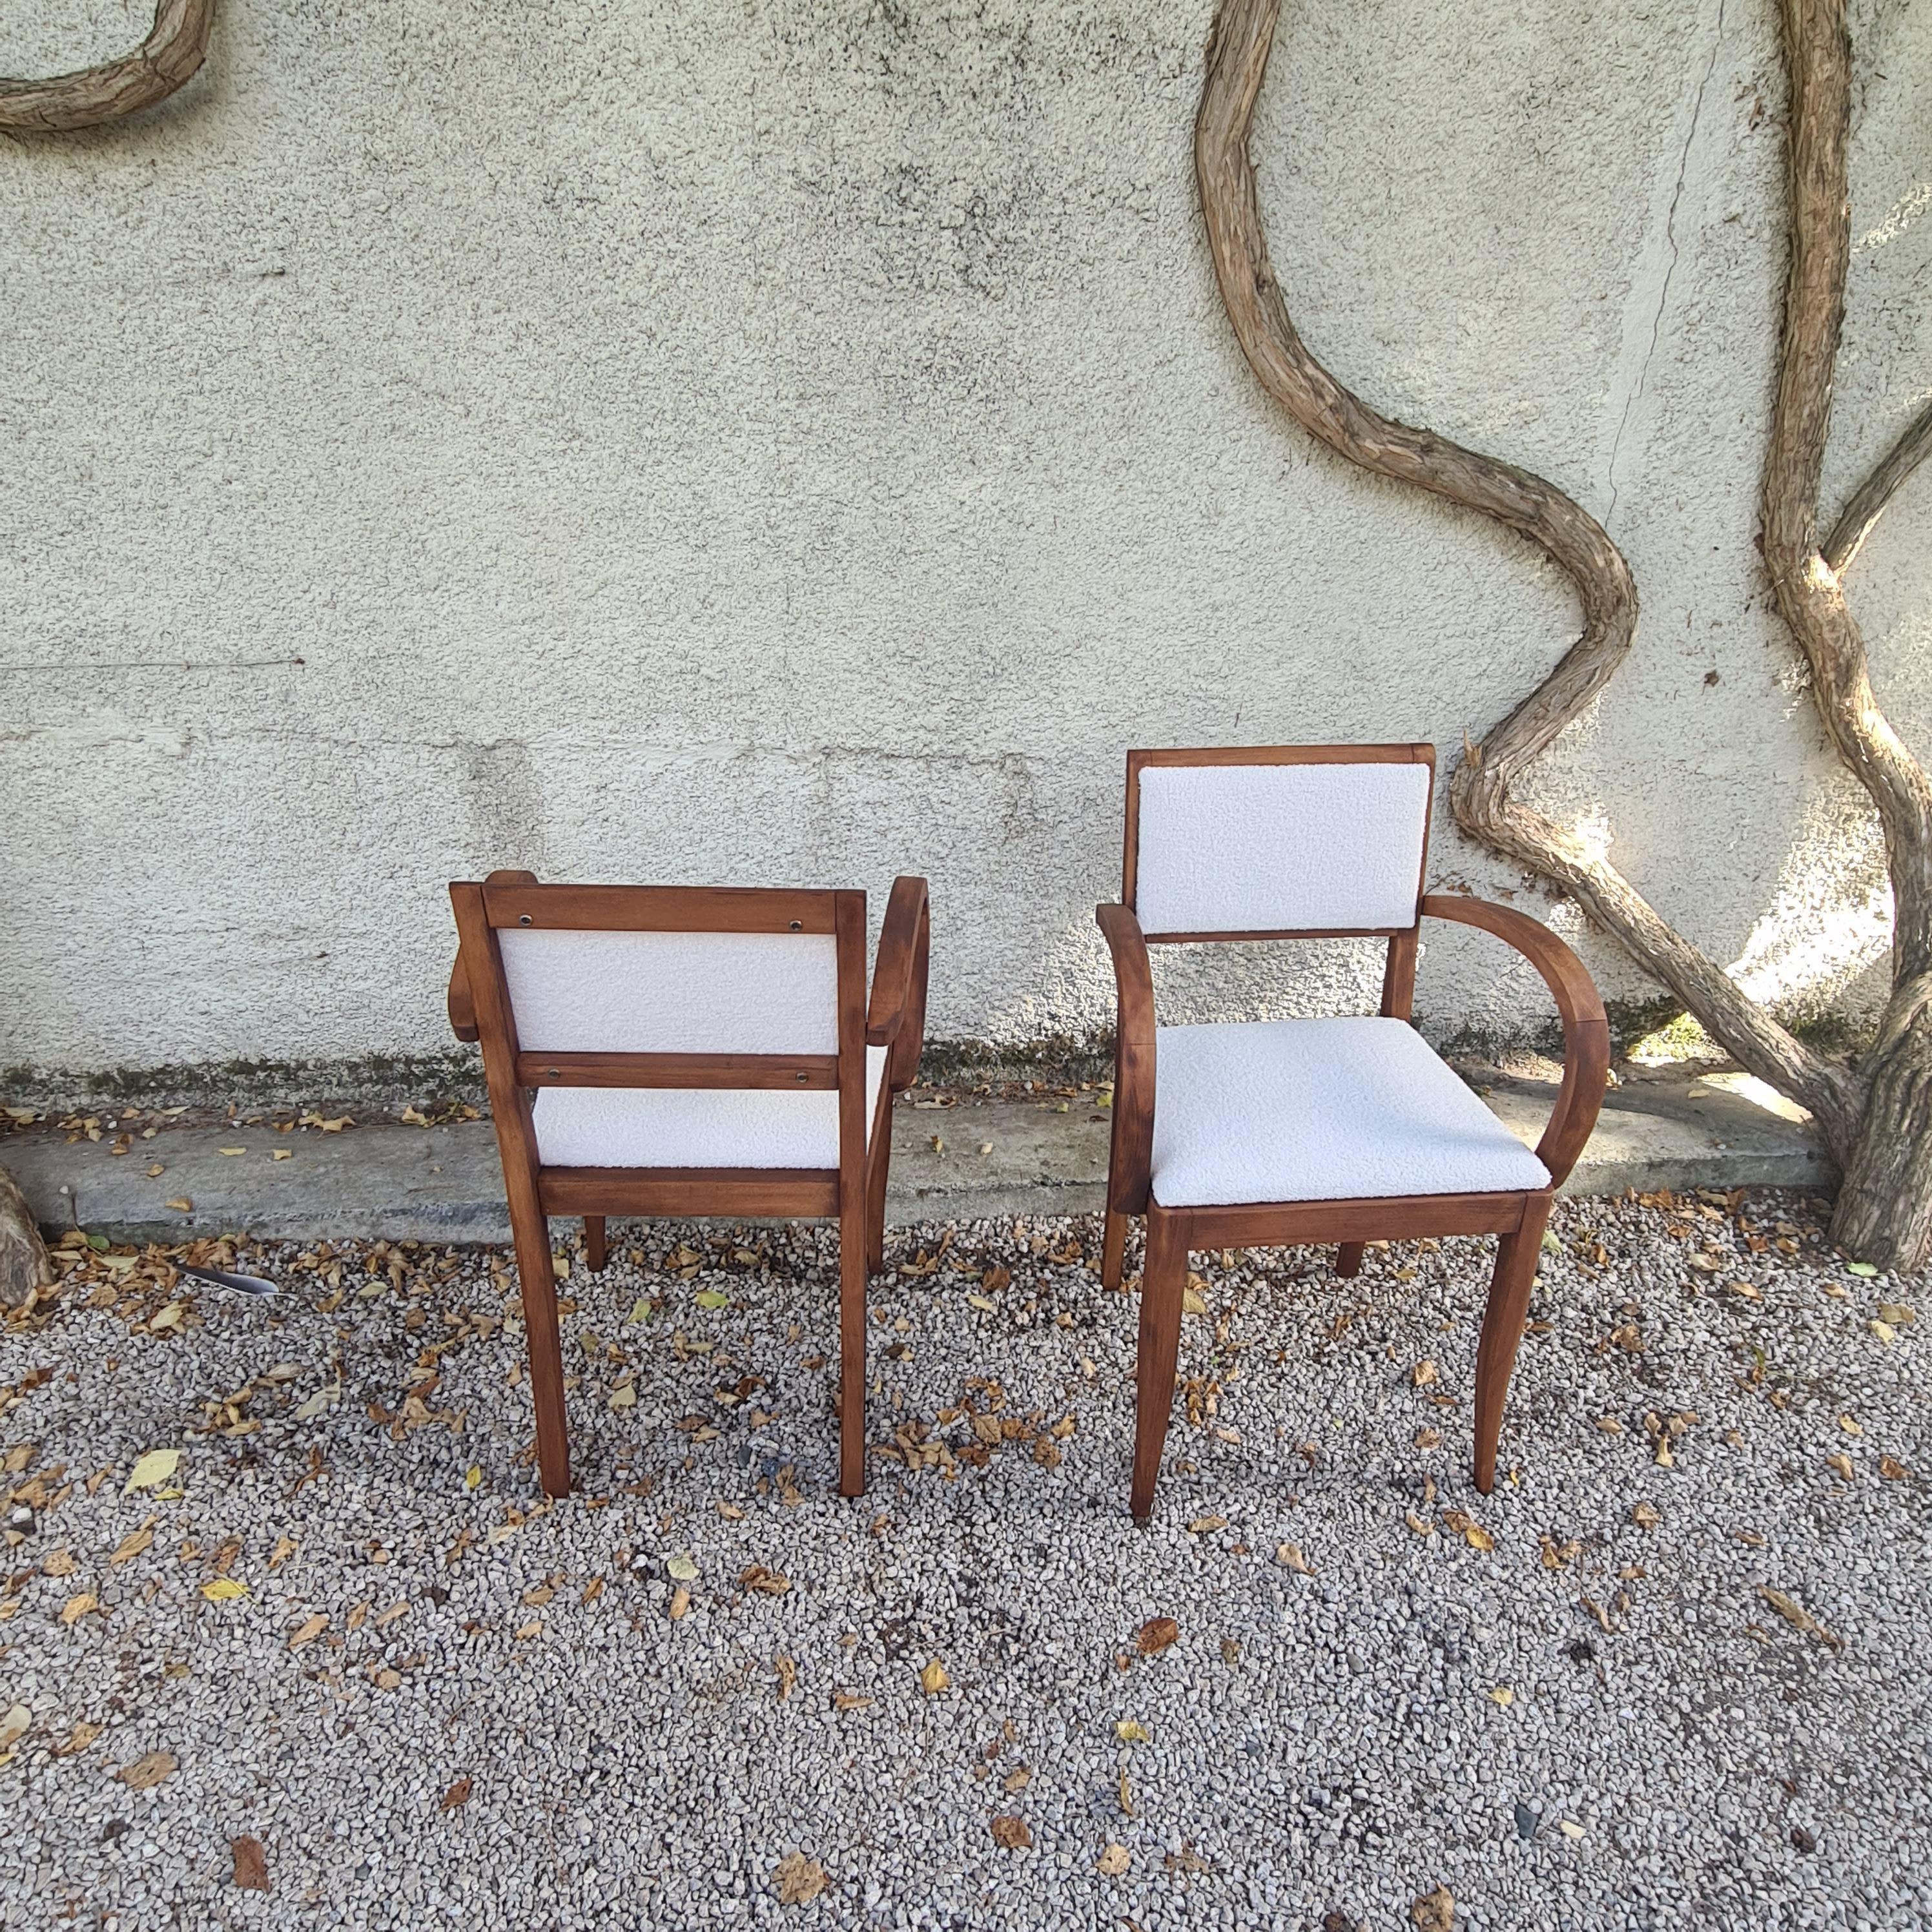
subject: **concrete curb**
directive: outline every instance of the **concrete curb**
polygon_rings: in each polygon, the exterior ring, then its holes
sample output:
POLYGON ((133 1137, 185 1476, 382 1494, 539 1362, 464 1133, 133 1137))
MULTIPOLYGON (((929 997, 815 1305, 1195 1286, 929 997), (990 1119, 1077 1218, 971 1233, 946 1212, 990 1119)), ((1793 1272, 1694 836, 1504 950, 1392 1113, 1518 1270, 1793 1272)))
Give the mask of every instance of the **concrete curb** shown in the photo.
MULTIPOLYGON (((383 1123, 326 1134, 308 1128, 280 1134, 267 1125, 166 1127, 116 1156, 110 1132, 96 1142, 38 1128, 8 1136, 0 1151, 44 1226, 59 1230, 76 1222, 116 1240, 178 1240, 238 1230, 266 1239, 406 1239, 440 1242, 507 1242, 508 1232, 493 1129, 481 1121, 428 1128, 383 1123)), ((902 1102, 896 1113, 889 1217, 894 1223, 1097 1212, 1102 1206, 1111 1120, 1090 1099, 902 1102)), ((1832 1165, 1799 1116, 1738 1076, 1689 1078, 1634 1074, 1608 1095, 1597 1132, 1564 1191, 1579 1195, 1753 1185, 1817 1189, 1833 1183, 1832 1165)), ((1556 1096, 1553 1083, 1476 1074, 1473 1082, 1511 1128, 1533 1143, 1556 1096)))

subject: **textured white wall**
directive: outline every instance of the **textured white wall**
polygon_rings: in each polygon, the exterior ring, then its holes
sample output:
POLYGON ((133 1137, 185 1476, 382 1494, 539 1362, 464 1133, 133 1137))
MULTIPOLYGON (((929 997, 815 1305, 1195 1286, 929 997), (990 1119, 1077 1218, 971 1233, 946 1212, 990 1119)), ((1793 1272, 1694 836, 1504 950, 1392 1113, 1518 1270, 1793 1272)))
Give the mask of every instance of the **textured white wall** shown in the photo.
MULTIPOLYGON (((0 147, 0 771, 4 771, 3 1060, 64 1068, 436 1050, 450 935, 443 882, 514 862, 559 877, 865 884, 922 869, 935 890, 934 1035, 1023 1039, 1104 1024, 1111 992, 1090 908, 1117 889, 1121 754, 1131 743, 1432 737, 1448 755, 1526 690, 1574 635, 1566 588, 1518 542, 1329 458, 1270 410, 1238 358, 1214 292, 1195 204, 1190 142, 1209 1, 710 1, 224 0, 206 73, 138 123, 0 147)), ((1783 84, 1769 0, 1287 9, 1256 142, 1277 265, 1311 344, 1380 406, 1545 472, 1608 520, 1637 572, 1645 616, 1630 665, 1535 788, 1550 808, 1601 826, 1628 872, 1706 945, 1800 1004, 1855 998, 1883 911, 1868 818, 1828 760, 1756 566, 1755 498, 1782 269, 1783 84)), ((1851 308, 1830 478, 1835 501, 1928 392, 1932 258, 1932 6, 1862 0, 1851 308)), ((1922 478, 1867 548, 1853 584, 1885 698, 1914 742, 1932 746, 1932 484, 1922 478)), ((0 0, 0 73, 53 72, 121 51, 146 31, 148 0, 0 0)), ((1533 982, 1460 935, 1430 946, 1422 1001, 1432 1030, 1514 1028, 1545 1011, 1533 982)), ((1230 962, 1219 997, 1282 1008, 1359 983, 1348 960, 1230 962)), ((1544 902, 1438 822, 1433 874, 1544 902)), ((1600 941, 1589 950, 1613 994, 1646 989, 1600 941)), ((1176 1001, 1214 1004, 1179 963, 1176 1001)))

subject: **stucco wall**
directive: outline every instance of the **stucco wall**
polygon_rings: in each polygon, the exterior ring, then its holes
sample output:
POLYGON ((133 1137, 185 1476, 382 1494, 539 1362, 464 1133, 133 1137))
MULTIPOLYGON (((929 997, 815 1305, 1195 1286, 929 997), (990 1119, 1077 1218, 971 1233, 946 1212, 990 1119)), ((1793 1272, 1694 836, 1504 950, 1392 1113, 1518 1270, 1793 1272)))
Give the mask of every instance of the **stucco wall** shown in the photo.
MULTIPOLYGON (((1525 690, 1574 634, 1565 586, 1516 540, 1331 459, 1270 410, 1240 361, 1211 286, 1190 153, 1208 4, 569 0, 491 8, 423 0, 225 0, 205 74, 138 123, 0 146, 0 732, 5 1061, 71 1069, 435 1050, 450 938, 444 881, 517 862, 556 877, 863 884, 922 869, 935 891, 934 1036, 1019 1040, 1104 1025, 1112 990, 1090 908, 1117 889, 1121 754, 1132 743, 1431 737, 1449 754, 1525 690)), ((1600 827, 1624 868, 1708 948, 1800 1006, 1856 1000, 1882 930, 1875 844, 1856 795, 1832 771, 1756 566, 1754 502, 1783 271, 1783 76, 1768 0, 1287 9, 1255 143, 1277 265, 1311 344, 1381 406, 1545 472, 1608 521, 1637 572, 1645 615, 1630 665, 1534 788, 1550 809, 1600 827)), ((1932 385, 1932 5, 1862 0, 1854 149, 1856 256, 1830 485, 1835 502, 1932 385)), ((1921 478, 1860 558, 1852 591, 1894 718, 1932 746, 1932 484, 1921 478)), ((123 50, 146 31, 146 0, 0 0, 0 73, 54 72, 123 50)), ((1478 940, 1430 946, 1421 1004, 1431 1031, 1518 1031, 1547 1010, 1478 940)), ((1238 964, 1212 988, 1176 962, 1175 1010, 1352 997, 1369 978, 1343 957, 1238 964)), ((1547 902, 1438 820, 1436 878, 1547 902)), ((1586 942, 1612 994, 1648 990, 1605 941, 1586 942)))

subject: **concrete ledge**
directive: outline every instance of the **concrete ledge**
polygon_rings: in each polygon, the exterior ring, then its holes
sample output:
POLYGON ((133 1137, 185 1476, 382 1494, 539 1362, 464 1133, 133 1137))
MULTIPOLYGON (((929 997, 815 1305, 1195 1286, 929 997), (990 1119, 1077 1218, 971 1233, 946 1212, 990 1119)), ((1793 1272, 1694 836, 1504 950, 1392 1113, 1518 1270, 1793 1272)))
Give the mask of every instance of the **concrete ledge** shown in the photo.
MULTIPOLYGON (((0 1142, 0 1160, 14 1173, 43 1225, 57 1230, 76 1222, 117 1240, 171 1240, 238 1229, 266 1239, 383 1238, 505 1243, 509 1236, 493 1130, 482 1121, 426 1128, 386 1123, 358 1126, 335 1134, 226 1125, 168 1126, 116 1156, 109 1135, 98 1143, 34 1129, 0 1142)), ((1098 1212, 1103 1201, 1111 1118, 1088 1098, 934 1102, 929 1097, 902 1101, 896 1113, 889 1217, 895 1222, 1098 1212)), ((1564 1190, 1577 1195, 1760 1184, 1810 1189, 1832 1184, 1831 1163, 1796 1111, 1736 1075, 1690 1078, 1636 1072, 1608 1096, 1596 1134, 1564 1190)), ((1476 1072, 1472 1080, 1514 1131, 1533 1143, 1554 1100, 1554 1084, 1476 1072)))

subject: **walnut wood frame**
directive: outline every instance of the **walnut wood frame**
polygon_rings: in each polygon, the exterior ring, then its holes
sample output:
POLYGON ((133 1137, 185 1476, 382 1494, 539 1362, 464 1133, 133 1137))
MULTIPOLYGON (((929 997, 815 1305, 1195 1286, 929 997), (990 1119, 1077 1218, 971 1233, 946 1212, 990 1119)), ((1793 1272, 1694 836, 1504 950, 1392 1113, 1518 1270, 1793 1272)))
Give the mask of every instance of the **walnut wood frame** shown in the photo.
POLYGON ((868 1278, 880 1266, 892 1099, 915 1079, 921 1054, 929 954, 929 902, 924 879, 900 877, 889 898, 868 1005, 864 954, 866 894, 856 891, 542 885, 527 872, 494 872, 482 884, 452 883, 449 889, 460 939, 447 996, 450 1023, 459 1039, 480 1042, 502 1161, 523 1295, 540 1474, 546 1493, 560 1497, 570 1489, 568 1443, 548 1216, 582 1216, 589 1268, 604 1267, 609 1215, 837 1217, 841 1230, 839 1428, 842 1493, 856 1497, 864 1490, 865 1299, 868 1278), (526 1054, 518 1043, 496 934, 503 928, 832 934, 836 942, 837 1052, 829 1054, 526 1054), (839 1165, 827 1169, 583 1168, 542 1164, 531 1115, 532 1090, 542 1086, 833 1090, 838 1094, 839 1165), (886 1047, 889 1060, 868 1132, 866 1102, 867 1046, 886 1047))
POLYGON ((1118 998, 1116 1071, 1102 1276, 1109 1288, 1121 1286, 1128 1221, 1144 1214, 1147 1221, 1136 1382, 1137 1422, 1130 1507, 1138 1520, 1150 1514, 1171 1412, 1189 1255, 1192 1250, 1336 1242, 1339 1275, 1357 1274, 1366 1241, 1427 1235, 1497 1234, 1499 1246, 1477 1357, 1473 1476, 1480 1492, 1492 1489, 1504 1402, 1551 1202, 1593 1131, 1608 1076, 1610 1036, 1601 1000, 1584 964, 1556 934, 1520 911, 1469 898, 1418 893, 1418 919, 1408 927, 1369 932, 1388 941, 1380 1012, 1386 1018, 1412 1018, 1420 921, 1426 916, 1477 927, 1505 940, 1536 967, 1556 1000, 1565 1038, 1564 1072, 1556 1102, 1535 1152, 1552 1177, 1542 1190, 1168 1208, 1154 1198, 1150 1182, 1156 1078, 1156 1018, 1149 944, 1186 941, 1346 936, 1340 928, 1304 928, 1256 933, 1144 934, 1135 911, 1140 772, 1150 765, 1420 762, 1435 770, 1434 747, 1418 744, 1131 752, 1128 755, 1123 903, 1098 907, 1096 916, 1113 956, 1118 998))

